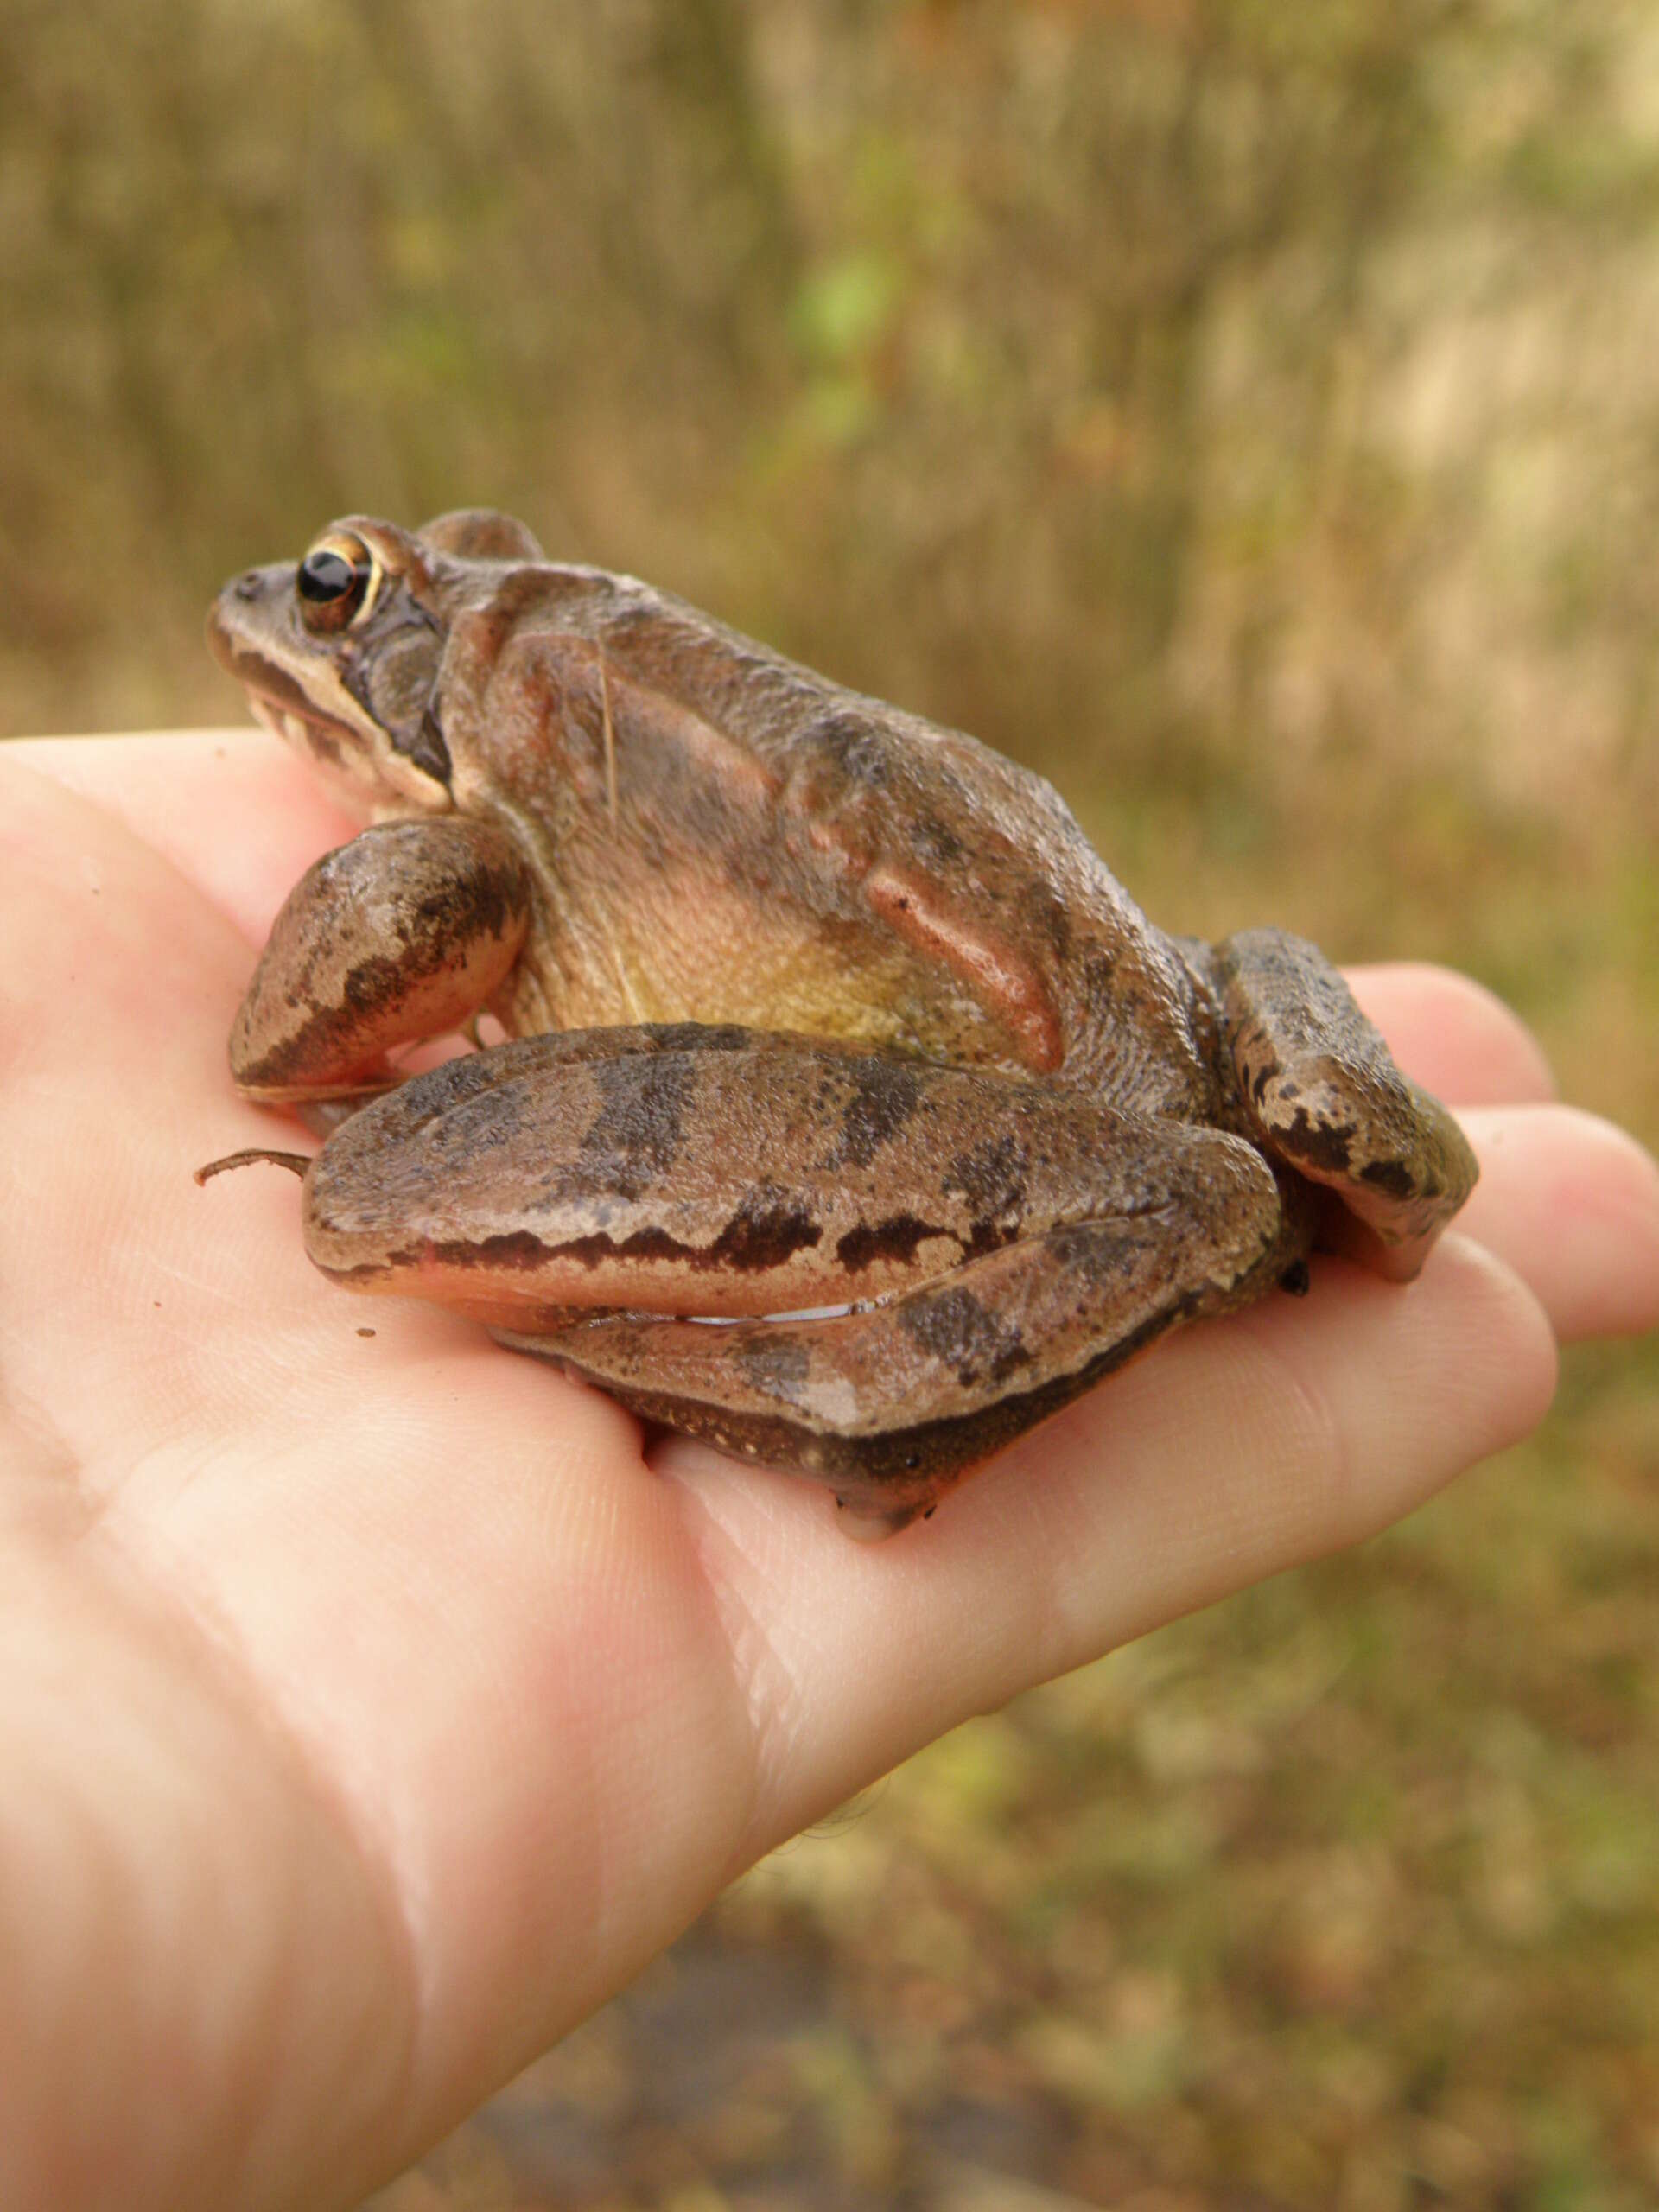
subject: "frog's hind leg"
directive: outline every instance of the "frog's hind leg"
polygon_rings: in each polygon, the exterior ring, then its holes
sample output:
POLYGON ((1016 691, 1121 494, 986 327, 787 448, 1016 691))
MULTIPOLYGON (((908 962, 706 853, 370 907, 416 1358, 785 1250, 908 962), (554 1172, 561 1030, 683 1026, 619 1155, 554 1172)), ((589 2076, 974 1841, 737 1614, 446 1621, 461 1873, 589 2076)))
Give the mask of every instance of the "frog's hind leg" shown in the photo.
POLYGON ((1238 1134, 1116 1109, 1085 1090, 786 1034, 680 1025, 524 1038, 429 1071, 367 1106, 334 1135, 306 1174, 306 1247, 324 1272, 357 1289, 435 1299, 596 1382, 637 1412, 742 1455, 815 1475, 854 1512, 899 1526, 930 1504, 962 1469, 1053 1410, 1166 1328, 1264 1291, 1306 1248, 1300 1186, 1238 1134))
POLYGON ((1272 1173, 1251 1149, 1215 1132, 1189 1132, 1193 1173, 1177 1202, 1147 1212, 1076 1222, 987 1253, 878 1304, 830 1316, 745 1319, 721 1324, 646 1314, 600 1313, 551 1335, 493 1329, 502 1342, 539 1355, 595 1383, 641 1416, 699 1437, 732 1453, 806 1474, 832 1488, 853 1535, 888 1535, 927 1512, 964 1471, 1061 1407, 1176 1324, 1244 1303, 1268 1287, 1300 1246, 1301 1225, 1284 1213, 1272 1173))
POLYGON ((1379 1033, 1358 1009, 1341 977, 1313 944, 1275 930, 1237 933, 1217 947, 1225 1022, 1243 1104, 1254 1131, 1272 1154, 1311 1181, 1330 1188, 1362 1230, 1336 1239, 1369 1263, 1398 1281, 1415 1275, 1435 1237, 1466 1199, 1478 1172, 1470 1147, 1447 1109, 1401 1073, 1379 1033))

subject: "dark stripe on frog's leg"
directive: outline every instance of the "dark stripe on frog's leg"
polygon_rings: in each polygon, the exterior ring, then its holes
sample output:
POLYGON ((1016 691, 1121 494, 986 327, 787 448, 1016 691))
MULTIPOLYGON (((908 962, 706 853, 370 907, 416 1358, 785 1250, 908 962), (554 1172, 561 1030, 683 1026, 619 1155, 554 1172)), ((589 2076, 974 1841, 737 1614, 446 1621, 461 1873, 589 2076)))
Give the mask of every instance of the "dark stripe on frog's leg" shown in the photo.
POLYGON ((302 878, 278 917, 232 1031, 231 1061, 234 1079, 245 1095, 269 1101, 316 1099, 373 1091, 397 1080, 385 1057, 391 1048, 457 1027, 481 1008, 513 966, 527 931, 531 897, 528 871, 511 840, 489 824, 448 817, 379 823, 322 858, 302 878))
MULTIPOLYGON (((745 1320, 721 1326, 631 1313, 601 1316, 552 1334, 494 1328, 499 1341, 537 1354, 596 1384, 635 1412, 747 1459, 803 1473, 829 1486, 861 1525, 898 1529, 924 1513, 969 1469, 1055 1411, 1175 1325, 1249 1302, 1296 1256, 1300 1225, 1282 1211, 1274 1179, 1255 1153, 1219 1134, 1198 1132, 1180 1200, 1156 1212, 1076 1223, 985 1254, 881 1304, 823 1319, 745 1320)), ((1162 1170, 1167 1131, 1150 1123, 1141 1130, 1151 1168, 1162 1170)))
POLYGON ((1123 1113, 1076 1090, 983 1071, 943 1067, 785 1033, 662 1029, 574 1033, 520 1039, 420 1077, 359 1111, 331 1138, 308 1179, 306 1246, 316 1265, 359 1289, 415 1293, 502 1328, 536 1332, 540 1307, 588 1304, 675 1316, 752 1317, 893 1299, 1001 1249, 1088 1222, 1141 1220, 1173 1250, 1224 1210, 1234 1185, 1272 1184, 1259 1153, 1238 1137, 1123 1113))
POLYGON ((1436 1236, 1468 1197, 1478 1173, 1472 1153, 1449 1110, 1401 1073, 1380 1033, 1359 1010, 1342 978, 1313 945, 1281 931, 1265 930, 1237 933, 1215 948, 1225 1025, 1243 1113, 1268 1151, 1306 1178, 1334 1192, 1359 1231, 1349 1228, 1334 1241, 1395 1280, 1415 1275, 1436 1236))

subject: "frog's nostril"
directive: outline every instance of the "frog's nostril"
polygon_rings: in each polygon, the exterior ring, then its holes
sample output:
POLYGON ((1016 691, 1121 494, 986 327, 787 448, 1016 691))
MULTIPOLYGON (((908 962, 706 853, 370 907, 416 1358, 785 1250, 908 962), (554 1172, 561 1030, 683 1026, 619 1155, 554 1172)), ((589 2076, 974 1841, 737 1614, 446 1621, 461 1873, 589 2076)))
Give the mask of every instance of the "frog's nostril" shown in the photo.
POLYGON ((235 597, 244 601, 251 601, 259 594, 259 572, 251 569, 237 579, 232 588, 235 597))

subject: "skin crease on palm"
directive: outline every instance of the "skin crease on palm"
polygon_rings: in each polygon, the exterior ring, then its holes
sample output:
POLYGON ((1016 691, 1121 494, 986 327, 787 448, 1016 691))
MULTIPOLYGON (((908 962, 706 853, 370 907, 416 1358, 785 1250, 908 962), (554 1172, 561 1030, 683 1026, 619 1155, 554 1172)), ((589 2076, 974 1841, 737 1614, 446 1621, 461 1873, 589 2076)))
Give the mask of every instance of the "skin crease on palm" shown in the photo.
POLYGON ((223 1043, 259 941, 301 869, 351 831, 274 740, 204 734, 6 747, 0 826, 0 2203, 54 2207, 348 2206, 630 1978, 747 1864, 951 1725, 1198 1605, 1382 1528, 1542 1417, 1561 1340, 1650 1328, 1659 1318, 1659 1175, 1629 1138, 1557 1103, 1537 1046, 1486 993, 1438 969, 1373 969, 1351 979, 1406 1070, 1457 1107, 1481 1158, 1481 1184, 1417 1282, 1402 1290, 1327 1258, 1306 1300, 1281 1298, 1178 1336, 1014 1446, 926 1525, 875 1548, 848 1543, 817 1489, 642 1432, 617 1406, 429 1306, 352 1300, 319 1279, 301 1251, 293 1183, 273 1174, 191 1186, 197 1164, 240 1146, 296 1141, 232 1093, 223 1043))

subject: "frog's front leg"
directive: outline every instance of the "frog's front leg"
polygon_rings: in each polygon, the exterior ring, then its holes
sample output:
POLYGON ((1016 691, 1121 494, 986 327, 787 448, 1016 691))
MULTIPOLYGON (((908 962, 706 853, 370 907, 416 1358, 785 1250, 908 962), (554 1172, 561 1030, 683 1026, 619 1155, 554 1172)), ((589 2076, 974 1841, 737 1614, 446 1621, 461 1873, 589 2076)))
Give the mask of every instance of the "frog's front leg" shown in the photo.
POLYGON ((532 899, 528 871, 510 839, 486 823, 443 817, 379 823, 318 861, 296 886, 280 912, 232 1028, 229 1054, 234 1079, 245 1095, 267 1103, 372 1094, 399 1079, 385 1056, 391 1048, 456 1027, 479 1011, 507 976, 525 939, 532 899))
POLYGON ((1236 934, 1215 948, 1225 1024, 1244 1111, 1268 1149, 1311 1181, 1332 1189, 1353 1220, 1335 1240, 1389 1276, 1402 1281, 1417 1274, 1433 1241, 1471 1192, 1479 1173, 1472 1152, 1449 1110, 1398 1070, 1378 1030, 1361 1013, 1340 976, 1314 945, 1285 932, 1266 929, 1236 934))
POLYGON ((784 1036, 690 1027, 537 1036, 435 1071, 365 1108, 333 1137, 307 1174, 306 1244, 315 1262, 353 1287, 425 1295, 486 1321, 507 1343, 553 1357, 643 1414, 739 1453, 814 1475, 864 1521, 898 1528, 929 1506, 956 1476, 1175 1323, 1252 1297, 1305 1249, 1305 1231, 1255 1148, 1229 1134, 1111 1111, 1084 1091, 784 1036))

